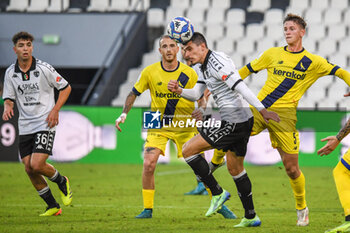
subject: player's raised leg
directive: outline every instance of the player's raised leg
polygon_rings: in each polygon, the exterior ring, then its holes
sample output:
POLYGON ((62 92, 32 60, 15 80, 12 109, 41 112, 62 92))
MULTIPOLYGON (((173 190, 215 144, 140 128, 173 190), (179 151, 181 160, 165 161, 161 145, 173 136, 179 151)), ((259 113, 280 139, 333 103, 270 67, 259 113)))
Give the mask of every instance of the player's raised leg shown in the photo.
POLYGON ((211 204, 205 216, 209 216, 218 211, 222 207, 223 203, 227 201, 230 197, 230 193, 222 189, 210 171, 209 166, 206 160, 201 156, 201 152, 212 148, 210 144, 204 140, 202 136, 199 134, 194 137, 184 144, 182 152, 183 156, 185 160, 204 184, 209 188, 213 196, 212 197, 211 204))
POLYGON ((62 211, 59 204, 58 204, 53 196, 49 187, 44 177, 36 170, 31 165, 31 155, 29 155, 22 158, 22 162, 24 163, 25 169, 25 170, 33 185, 37 191, 40 197, 46 202, 47 206, 46 211, 42 214, 39 215, 41 216, 55 216, 61 214, 62 211))
POLYGON ((289 177, 290 182, 293 192, 296 204, 297 216, 297 226, 307 226, 309 223, 309 211, 306 204, 305 191, 305 178, 303 174, 299 168, 298 161, 298 154, 289 154, 285 152, 280 148, 277 148, 281 156, 286 172, 289 177))
POLYGON ((144 156, 143 170, 142 177, 142 188, 143 186, 142 193, 143 199, 144 209, 140 214, 135 217, 137 218, 152 218, 153 209, 154 205, 155 183, 154 178, 154 173, 160 153, 161 155, 161 150, 157 148, 153 147, 145 147, 144 156))
POLYGON ((31 167, 35 169, 36 171, 45 176, 51 181, 57 184, 59 188, 60 192, 60 194, 63 204, 67 206, 71 204, 72 200, 72 192, 70 187, 68 178, 61 175, 51 164, 47 163, 47 161, 48 155, 44 153, 33 153, 31 157, 31 167))

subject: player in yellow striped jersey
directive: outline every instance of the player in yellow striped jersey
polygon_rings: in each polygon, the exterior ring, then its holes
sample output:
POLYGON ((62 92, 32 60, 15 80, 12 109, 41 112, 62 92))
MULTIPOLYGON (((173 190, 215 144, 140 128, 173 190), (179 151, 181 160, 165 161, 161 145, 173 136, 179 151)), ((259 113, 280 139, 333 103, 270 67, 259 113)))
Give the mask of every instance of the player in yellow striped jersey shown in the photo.
MULTIPOLYGON (((186 121, 195 109, 194 103, 168 91, 167 85, 170 80, 177 79, 181 86, 185 88, 191 88, 197 83, 197 74, 192 68, 178 61, 176 56, 178 52, 179 48, 175 41, 164 35, 159 41, 159 51, 162 56, 162 60, 146 67, 142 72, 138 80, 127 97, 124 105, 123 112, 116 121, 116 128, 121 132, 120 124, 125 122, 127 114, 132 107, 136 97, 148 89, 150 90, 151 100, 151 110, 164 117, 160 122, 165 122, 166 126, 171 126, 171 122, 175 123, 181 120, 186 121)), ((178 157, 182 157, 182 145, 198 133, 195 127, 182 128, 176 127, 163 127, 160 129, 148 129, 146 142, 144 146, 144 157, 142 179, 142 190, 144 209, 136 218, 152 218, 154 203, 155 184, 154 177, 154 173, 159 156, 164 154, 167 142, 171 140, 175 142, 178 153, 178 157)), ((229 211, 234 215, 228 208, 224 215, 229 211)))
POLYGON ((296 206, 298 219, 297 226, 305 226, 309 224, 308 213, 305 197, 305 178, 298 165, 299 140, 299 135, 295 125, 297 120, 296 113, 298 102, 307 89, 320 77, 328 75, 335 75, 341 78, 350 86, 350 73, 336 65, 330 63, 325 59, 317 55, 312 54, 303 48, 302 43, 302 39, 305 33, 306 23, 300 16, 292 14, 288 14, 283 22, 285 39, 288 45, 284 47, 276 47, 268 49, 257 58, 239 70, 240 75, 243 79, 252 74, 267 68, 267 81, 259 92, 258 97, 265 107, 275 111, 282 120, 278 123, 272 121, 267 125, 256 110, 252 108, 254 116, 254 124, 252 135, 256 135, 266 128, 269 130, 272 146, 277 149, 280 154, 291 184, 296 202, 296 206))
MULTIPOLYGON (((327 233, 350 232, 350 148, 344 155, 333 170, 333 176, 336 184, 337 190, 341 204, 344 210, 345 220, 343 224, 325 232, 327 233)), ((327 141, 327 144, 317 152, 320 156, 327 155, 333 151, 338 145, 343 138, 347 136, 350 132, 350 118, 343 128, 339 132, 336 136, 330 136, 323 139, 320 141, 327 141)), ((350 93, 349 93, 343 96, 350 96, 350 93)))

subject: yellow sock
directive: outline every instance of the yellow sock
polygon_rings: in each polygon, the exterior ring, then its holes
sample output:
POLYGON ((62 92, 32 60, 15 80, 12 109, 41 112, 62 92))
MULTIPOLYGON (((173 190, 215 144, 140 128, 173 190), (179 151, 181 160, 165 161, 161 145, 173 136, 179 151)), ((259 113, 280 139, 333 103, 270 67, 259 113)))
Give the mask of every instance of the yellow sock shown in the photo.
POLYGON ((293 190, 294 196, 296 203, 296 209, 299 210, 306 208, 305 191, 305 178, 302 172, 298 178, 294 179, 290 179, 291 186, 293 190))
POLYGON ((219 150, 215 149, 214 152, 214 154, 211 161, 213 164, 217 165, 221 164, 224 160, 224 157, 226 153, 221 150, 219 150))
POLYGON ((212 194, 209 188, 205 186, 206 189, 210 198, 211 200, 212 198, 212 194))
POLYGON ((146 189, 142 189, 143 201, 145 210, 146 209, 153 209, 154 203, 154 196, 155 190, 146 189))
POLYGON ((344 209, 345 216, 346 216, 350 215, 350 172, 340 161, 334 169, 333 172, 334 179, 336 184, 337 190, 341 204, 344 209))

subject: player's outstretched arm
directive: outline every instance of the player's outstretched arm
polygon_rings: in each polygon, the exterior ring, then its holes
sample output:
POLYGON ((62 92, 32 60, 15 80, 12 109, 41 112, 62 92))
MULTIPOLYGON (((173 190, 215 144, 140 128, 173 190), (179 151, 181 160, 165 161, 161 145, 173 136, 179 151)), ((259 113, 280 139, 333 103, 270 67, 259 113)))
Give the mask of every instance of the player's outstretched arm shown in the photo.
POLYGON ((121 132, 122 131, 119 125, 121 124, 119 123, 124 123, 126 119, 128 113, 132 107, 137 96, 131 91, 127 97, 125 101, 125 102, 122 114, 116 119, 115 127, 121 132))
POLYGON ((321 139, 322 142, 327 141, 327 144, 321 148, 321 149, 317 151, 317 154, 321 156, 330 154, 338 145, 341 142, 335 137, 337 136, 328 136, 328 137, 321 139))
POLYGON ((55 105, 51 111, 46 119, 46 123, 47 122, 49 127, 51 128, 59 124, 59 112, 62 106, 64 105, 68 98, 71 92, 71 87, 69 84, 66 88, 60 91, 59 90, 59 95, 57 101, 55 105))
POLYGON ((191 89, 184 89, 180 87, 178 82, 175 80, 170 80, 167 87, 168 87, 168 90, 177 94, 186 99, 194 102, 201 98, 206 88, 206 85, 203 83, 196 83, 195 86, 191 89))
POLYGON ((13 110, 14 106, 14 102, 8 99, 7 98, 4 102, 4 109, 3 113, 2 118, 4 121, 8 121, 10 119, 14 116, 14 112, 13 110))
POLYGON ((338 145, 343 138, 347 136, 350 132, 350 118, 345 125, 339 132, 337 135, 338 136, 329 136, 323 139, 321 139, 322 142, 327 141, 327 144, 319 150, 318 151, 317 153, 321 156, 330 154, 338 145))

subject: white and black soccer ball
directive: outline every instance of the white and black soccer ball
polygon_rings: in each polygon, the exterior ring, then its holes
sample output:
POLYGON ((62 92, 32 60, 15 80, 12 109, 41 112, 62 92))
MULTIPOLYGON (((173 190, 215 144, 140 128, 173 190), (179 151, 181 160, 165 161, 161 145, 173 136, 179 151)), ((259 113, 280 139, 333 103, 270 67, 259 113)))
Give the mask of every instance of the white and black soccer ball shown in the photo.
POLYGON ((167 30, 167 34, 178 43, 184 43, 188 42, 191 38, 194 32, 194 30, 193 26, 188 18, 180 16, 173 19, 168 25, 167 30))

